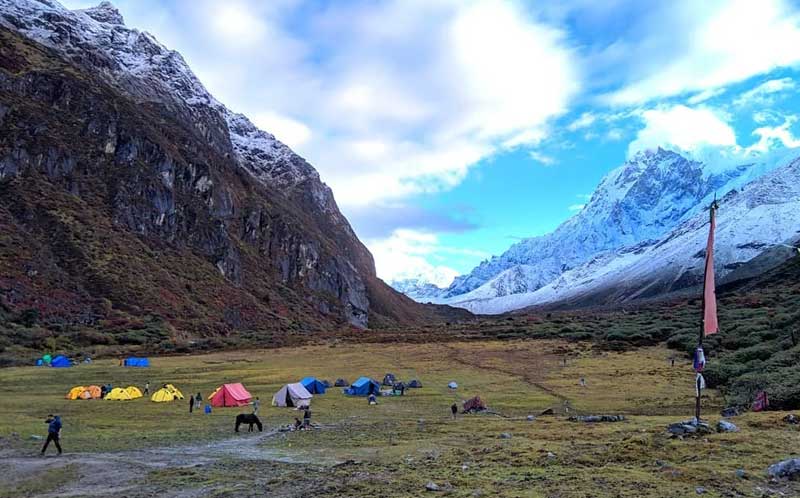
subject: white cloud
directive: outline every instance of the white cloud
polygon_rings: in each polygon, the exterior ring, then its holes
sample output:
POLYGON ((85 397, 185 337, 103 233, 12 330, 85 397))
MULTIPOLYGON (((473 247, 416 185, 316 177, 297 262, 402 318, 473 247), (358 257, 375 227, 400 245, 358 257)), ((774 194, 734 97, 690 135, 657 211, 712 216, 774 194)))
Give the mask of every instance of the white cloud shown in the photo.
POLYGON ((704 90, 692 96, 687 99, 687 103, 691 105, 695 105, 706 101, 714 97, 718 96, 722 94, 726 91, 724 88, 713 88, 711 89, 704 90))
MULTIPOLYGON (((178 2, 173 15, 188 27, 189 36, 172 38, 208 87, 226 105, 253 118, 255 122, 301 152, 316 167, 342 206, 376 205, 412 195, 449 189, 459 184, 475 164, 509 148, 538 143, 547 135, 547 121, 565 112, 579 88, 580 73, 565 32, 541 23, 524 4, 491 0, 459 1, 392 0, 375 2, 304 4, 287 0, 266 3, 244 0, 228 3, 199 0, 196 9, 178 2)), ((171 31, 169 23, 152 23, 157 34, 171 31)))
POLYGON ((568 210, 573 211, 579 211, 585 207, 585 204, 573 204, 568 207, 568 210))
POLYGON ((271 111, 252 113, 250 117, 255 125, 264 130, 268 130, 277 138, 284 143, 297 151, 302 151, 301 147, 311 138, 311 130, 304 124, 298 121, 271 111))
POLYGON ((394 231, 389 238, 366 242, 375 259, 376 267, 379 277, 388 282, 405 279, 414 278, 429 282, 440 287, 447 287, 458 274, 456 270, 444 265, 434 265, 428 262, 428 258, 437 253, 458 250, 444 247, 439 244, 438 239, 434 234, 407 229, 399 229, 394 231))
POLYGON ((529 157, 545 166, 550 166, 556 163, 556 159, 552 157, 538 151, 529 151, 529 157))
POLYGON ((594 113, 590 112, 584 112, 576 119, 570 123, 566 128, 570 131, 574 131, 585 128, 589 127, 597 121, 597 117, 594 113))
POLYGON ((650 17, 641 27, 648 35, 642 39, 617 43, 607 48, 602 56, 617 62, 621 70, 626 71, 627 84, 607 97, 609 101, 616 104, 639 103, 662 97, 719 88, 777 68, 796 65, 800 60, 800 16, 791 3, 785 0, 735 0, 727 2, 670 2, 652 9, 650 17))
POLYGON ((728 146, 736 146, 736 137, 733 129, 728 123, 712 110, 705 108, 691 108, 681 105, 677 105, 669 108, 653 109, 642 112, 642 117, 646 126, 638 132, 635 140, 630 143, 628 149, 629 156, 641 150, 653 149, 659 146, 670 147, 676 147, 685 151, 691 151, 699 147, 707 145, 728 146))
POLYGON ((762 106, 771 104, 774 94, 789 90, 796 88, 795 82, 789 77, 778 79, 771 79, 743 93, 732 102, 735 106, 754 105, 758 105, 762 106))
POLYGON ((785 121, 782 125, 774 127, 761 127, 754 130, 753 135, 758 136, 760 140, 745 150, 748 152, 764 152, 781 145, 789 148, 800 147, 800 138, 794 136, 790 128, 798 121, 798 117, 794 115, 786 117, 785 121))

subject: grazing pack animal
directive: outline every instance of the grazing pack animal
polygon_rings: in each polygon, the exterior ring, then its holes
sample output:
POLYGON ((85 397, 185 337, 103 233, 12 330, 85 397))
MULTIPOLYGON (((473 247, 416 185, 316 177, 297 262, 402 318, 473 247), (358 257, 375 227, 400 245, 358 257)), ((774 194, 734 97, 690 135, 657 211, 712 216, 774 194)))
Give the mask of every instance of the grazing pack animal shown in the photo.
POLYGON ((236 416, 235 432, 239 432, 240 425, 245 424, 249 424, 248 432, 253 432, 254 425, 257 426, 259 432, 263 432, 263 427, 258 417, 254 414, 240 414, 236 416))

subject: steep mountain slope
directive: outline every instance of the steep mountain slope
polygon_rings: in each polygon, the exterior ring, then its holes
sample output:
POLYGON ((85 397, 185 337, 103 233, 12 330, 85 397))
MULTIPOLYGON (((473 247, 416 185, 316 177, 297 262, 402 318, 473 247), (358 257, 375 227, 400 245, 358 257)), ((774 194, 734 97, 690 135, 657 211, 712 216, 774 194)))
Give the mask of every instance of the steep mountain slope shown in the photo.
POLYGON ((165 49, 151 35, 126 28, 119 13, 108 3, 82 11, 70 11, 49 0, 0 0, 0 291, 0 317, 32 316, 46 329, 84 333, 83 342, 117 341, 121 338, 98 338, 94 329, 130 336, 130 330, 153 330, 153 342, 207 335, 258 334, 313 330, 348 324, 363 327, 436 318, 437 311, 417 304, 389 288, 375 276, 373 259, 337 208, 331 192, 311 166, 285 146, 212 98, 176 52, 165 49))
MULTIPOLYGON (((533 305, 557 304, 561 306, 614 303, 657 296, 699 285, 702 277, 705 245, 708 232, 708 213, 702 210, 657 240, 644 242, 614 251, 601 252, 584 264, 565 272, 546 285, 531 292, 501 297, 481 295, 479 289, 464 296, 461 305, 476 312, 498 313, 533 305)), ((782 244, 791 245, 800 233, 800 157, 749 183, 742 189, 733 189, 720 200, 717 221, 715 261, 717 274, 720 278, 762 254, 766 250, 782 244)), ((792 249, 785 251, 772 251, 772 266, 780 262, 779 256, 792 257, 792 249)))
MULTIPOLYGON (((600 265, 625 264, 621 256, 659 241, 710 203, 713 197, 740 189, 797 156, 797 151, 785 150, 746 159, 735 156, 711 156, 704 162, 688 159, 675 152, 659 148, 654 151, 642 151, 604 178, 585 207, 551 233, 519 242, 500 255, 482 263, 467 275, 458 277, 448 289, 436 295, 427 295, 419 300, 446 303, 481 312, 499 312, 533 304, 529 295, 541 289, 570 287, 575 278, 588 279, 586 275, 576 270, 590 263, 594 269, 600 265)), ((548 289, 537 296, 554 295, 548 289)), ((553 302, 549 296, 545 302, 553 302)))

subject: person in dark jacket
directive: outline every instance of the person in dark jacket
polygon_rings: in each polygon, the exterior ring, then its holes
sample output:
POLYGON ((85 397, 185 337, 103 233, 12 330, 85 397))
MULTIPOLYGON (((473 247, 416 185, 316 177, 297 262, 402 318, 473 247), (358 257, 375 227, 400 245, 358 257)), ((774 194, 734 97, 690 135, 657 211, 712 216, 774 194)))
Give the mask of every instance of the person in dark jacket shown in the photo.
POLYGON ((195 400, 195 408, 200 409, 202 405, 202 397, 200 392, 199 391, 196 395, 195 400))
POLYGON ((455 420, 457 415, 458 409, 458 407, 456 403, 453 403, 450 408, 452 408, 451 409, 452 416, 455 420))
POLYGON ((52 414, 48 416, 45 422, 49 424, 48 429, 48 435, 40 454, 44 456, 48 446, 51 441, 53 442, 57 449, 58 455, 62 455, 62 449, 60 443, 60 431, 62 427, 62 424, 60 416, 53 416, 52 414))
POLYGON ((303 418, 303 427, 307 429, 311 428, 311 412, 310 407, 306 407, 304 411, 303 418))
POLYGON ((191 414, 193 411, 195 405, 195 401, 193 397, 190 396, 189 399, 189 413, 191 414))

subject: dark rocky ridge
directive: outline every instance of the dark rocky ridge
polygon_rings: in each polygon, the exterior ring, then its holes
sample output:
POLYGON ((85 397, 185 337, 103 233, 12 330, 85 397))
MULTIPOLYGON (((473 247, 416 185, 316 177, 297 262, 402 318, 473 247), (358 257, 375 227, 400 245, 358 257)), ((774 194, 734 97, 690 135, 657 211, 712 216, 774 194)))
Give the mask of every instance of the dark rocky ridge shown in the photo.
POLYGON ((225 118, 214 107, 188 108, 172 101, 142 99, 69 59, 8 29, 0 28, 0 271, 0 317, 34 309, 45 328, 83 327, 107 329, 110 323, 157 323, 167 336, 184 337, 266 331, 310 331, 349 324, 370 327, 435 319, 440 310, 422 307, 390 289, 376 277, 371 255, 356 237, 313 168, 293 154, 288 160, 307 170, 289 187, 261 181, 237 163, 225 118))

